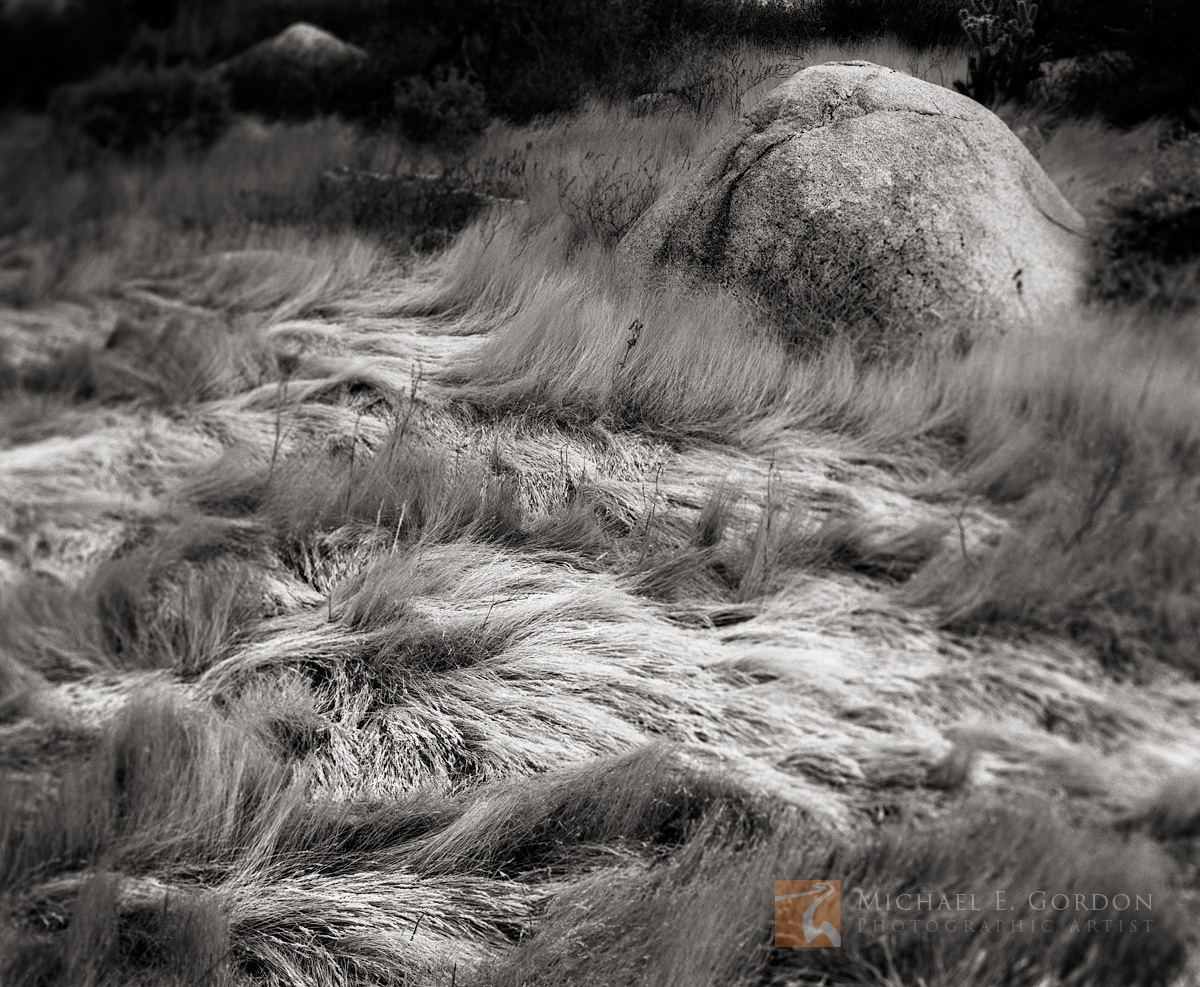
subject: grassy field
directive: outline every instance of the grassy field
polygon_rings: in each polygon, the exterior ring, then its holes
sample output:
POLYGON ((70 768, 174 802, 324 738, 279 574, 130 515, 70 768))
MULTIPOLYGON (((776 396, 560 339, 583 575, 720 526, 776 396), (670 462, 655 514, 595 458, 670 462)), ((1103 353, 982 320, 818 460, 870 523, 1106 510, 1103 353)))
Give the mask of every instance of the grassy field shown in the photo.
MULTIPOLYGON (((964 56, 881 43, 794 53, 741 49, 702 101, 652 110, 592 101, 571 117, 491 127, 475 145, 449 158, 331 120, 291 126, 242 120, 204 156, 72 169, 33 118, 5 122, 0 227, 0 939, 2 982, 15 985, 681 984, 1148 985, 1190 982, 1196 908, 1200 463, 1196 315, 1098 307, 954 354, 869 361, 856 340, 814 329, 794 346, 760 313, 725 295, 651 289, 624 276, 611 249, 642 208, 687 176, 741 110, 800 64, 862 57, 950 85, 964 56), (445 174, 505 198, 431 253, 420 229, 358 225, 321 179, 340 167, 445 174), (840 878, 846 897, 842 950, 773 950, 769 889, 775 879, 840 878), (978 895, 989 932, 859 931, 852 890, 978 895), (1038 890, 1106 903, 1034 928, 1038 890), (1088 932, 1086 922, 1129 922, 1117 895, 1153 900, 1152 923, 1131 933, 1088 932)), ((1095 218, 1106 190, 1140 174, 1157 128, 1118 133, 1087 119, 1060 125, 1036 148, 1044 167, 1081 211, 1095 218)), ((1039 123, 1002 107, 1015 129, 1039 123)))

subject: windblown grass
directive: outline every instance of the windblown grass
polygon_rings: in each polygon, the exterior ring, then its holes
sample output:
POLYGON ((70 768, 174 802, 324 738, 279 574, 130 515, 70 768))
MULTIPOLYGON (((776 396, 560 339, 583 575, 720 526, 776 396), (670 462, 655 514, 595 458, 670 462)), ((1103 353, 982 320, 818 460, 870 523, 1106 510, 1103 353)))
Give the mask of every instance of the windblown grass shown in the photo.
MULTIPOLYGON (((518 199, 481 218, 401 289, 394 251, 377 234, 324 226, 310 204, 320 174, 341 163, 383 170, 408 150, 329 121, 291 129, 242 124, 205 158, 50 177, 44 196, 5 204, 19 233, 3 291, 28 314, 53 301, 106 316, 58 349, 16 317, 0 378, 4 453, 68 433, 72 455, 110 413, 144 425, 144 455, 97 450, 115 492, 89 515, 116 514, 58 576, 36 567, 61 521, 87 511, 16 482, 4 488, 6 575, 0 598, 0 799, 17 810, 0 816, 0 978, 7 984, 711 983, 1168 984, 1181 973, 1188 941, 1165 852, 1180 853, 1196 826, 1188 789, 1130 802, 1115 835, 1095 805, 1068 819, 1042 802, 960 801, 976 784, 972 751, 947 750, 942 730, 962 692, 987 709, 999 686, 975 667, 989 637, 1040 631, 1074 639, 1113 670, 1149 675, 1155 658, 1195 671, 1198 503, 1194 335, 1180 320, 1100 313, 979 344, 968 354, 916 351, 906 360, 865 359, 853 337, 798 348, 764 312, 721 293, 691 293, 627 278, 610 249, 645 200, 687 177, 751 93, 729 89, 703 110, 588 103, 577 117, 493 128, 459 161, 405 158, 412 167, 446 167, 518 199), (1014 902, 989 936, 850 933, 842 950, 771 951, 765 889, 777 878, 840 876, 846 894, 940 890, 1014 902), (1028 890, 1154 895, 1154 929, 1093 937, 1063 925, 1029 934, 1028 890), (916 668, 954 645, 945 683, 916 668), (52 520, 38 526, 12 503, 23 498, 52 520), (440 361, 429 377, 407 365, 430 353, 440 361), (152 487, 136 508, 111 506, 152 487)), ((1132 169, 1132 134, 1106 162, 1081 161, 1064 128, 1043 147, 1046 162, 1089 168, 1081 205, 1132 169)), ((1051 714, 1043 678, 1074 670, 1052 650, 1052 666, 1004 671, 1051 714)), ((940 66, 887 43, 852 54, 937 76, 940 66)), ((100 486, 100 466, 80 458, 54 479, 100 486)), ((746 51, 747 79, 780 54, 746 51)), ((1079 126, 1093 149, 1111 136, 1079 126)))
MULTIPOLYGON (((815 359, 798 364, 783 343, 729 298, 646 291, 623 284, 600 257, 586 269, 551 272, 522 257, 533 287, 504 298, 489 297, 504 276, 493 279, 478 311, 508 317, 503 327, 456 369, 461 394, 494 413, 533 405, 580 424, 600 419, 671 436, 750 444, 767 428, 834 429, 872 452, 903 455, 910 475, 927 475, 938 464, 960 474, 939 496, 983 497, 1018 522, 996 551, 975 560, 948 553, 912 586, 913 599, 943 606, 952 625, 1025 622, 1070 632, 1118 662, 1154 654, 1191 665, 1186 649, 1199 612, 1186 603, 1196 576, 1190 539, 1200 507, 1193 481, 1197 449, 1193 389, 1195 351, 1182 327, 1160 319, 1155 339, 1143 342, 1121 324, 1132 317, 1097 316, 980 346, 964 361, 921 359, 893 368, 862 366, 845 346, 834 346, 815 359)), ((464 240, 449 261, 486 271, 490 258, 520 256, 502 227, 489 242, 464 240)))
POLYGON ((783 825, 768 839, 738 846, 719 822, 702 832, 665 867, 600 872, 557 901, 534 937, 509 958, 492 981, 501 984, 643 982, 715 985, 752 977, 764 983, 941 984, 1034 984, 1048 981, 1121 985, 1168 982, 1183 964, 1184 915, 1167 897, 1169 865, 1153 846, 1089 831, 1087 839, 1044 809, 998 809, 969 807, 954 821, 919 830, 893 829, 857 845, 833 845, 801 825, 783 825), (769 896, 761 890, 793 875, 844 874, 841 949, 771 949, 769 896), (1154 910, 1137 914, 1116 911, 1053 913, 1050 930, 1039 925, 1048 913, 1031 909, 1029 895, 1049 887, 1092 895, 1130 892, 1150 899, 1154 910), (931 893, 936 906, 944 889, 974 896, 980 911, 883 911, 884 893, 931 893), (1137 917, 1142 934, 1104 934, 1104 923, 1137 917), (937 934, 925 930, 929 919, 940 923, 937 934), (997 907, 997 890, 1003 894, 1004 910, 997 907))
MULTIPOLYGON (((560 217, 541 219, 536 196, 525 215, 486 219, 467 231, 439 263, 439 279, 411 302, 416 310, 443 312, 462 333, 483 325, 501 326, 448 377, 468 401, 495 414, 532 406, 580 426, 598 420, 670 437, 752 444, 777 428, 833 430, 873 454, 897 455, 912 478, 950 467, 959 478, 941 486, 940 497, 983 497, 1015 522, 1001 544, 981 558, 926 550, 905 574, 916 578, 907 598, 941 607, 951 627, 1032 625, 1064 632, 1094 648, 1115 667, 1155 655, 1191 666, 1186 646, 1198 612, 1186 602, 1197 577, 1188 532, 1196 527, 1194 414, 1189 383, 1197 359, 1189 323, 1135 313, 1081 316, 1074 322, 1009 335, 962 358, 925 350, 887 366, 874 366, 853 337, 826 342, 820 351, 796 354, 770 318, 730 297, 630 282, 600 240, 573 246, 560 217), (1139 342, 1138 319, 1151 339, 1139 342)), ((1126 180, 1152 126, 1116 139, 1107 157, 1093 152, 1072 192, 1081 206, 1090 209, 1102 189, 1126 180)), ((1112 134, 1094 123, 1063 123, 1041 152, 1065 182, 1083 167, 1076 145, 1092 147, 1112 134)), ((593 117, 587 135, 604 148, 630 136, 621 116, 593 117)), ((677 152, 666 185, 687 173, 692 150, 677 152)))
POLYGON ((959 488, 1004 506, 1016 523, 985 558, 946 557, 917 576, 910 590, 916 598, 944 606, 948 621, 981 627, 995 621, 1028 621, 1076 636, 1119 667, 1154 655, 1195 670, 1191 647, 1200 613, 1189 601, 1196 576, 1194 538, 1200 503, 1195 477, 1200 445, 1194 383, 1194 355, 1172 359, 1170 339, 1145 343, 1121 331, 1085 322, 1057 339, 981 355, 957 371, 955 412, 965 455, 959 460, 959 488))
POLYGON ((338 805, 307 798, 302 774, 282 763, 245 724, 163 698, 147 697, 128 706, 106 732, 92 757, 67 770, 56 791, 22 813, 8 815, 0 832, 0 894, 19 919, 6 933, 5 982, 28 985, 49 979, 111 984, 123 976, 165 982, 248 976, 263 983, 285 983, 297 975, 317 984, 341 984, 351 975, 385 983, 388 969, 428 975, 445 967, 445 946, 454 941, 468 962, 486 946, 507 945, 521 936, 550 885, 522 889, 501 875, 522 865, 542 872, 550 861, 592 853, 618 854, 622 844, 643 840, 662 846, 684 843, 712 811, 746 819, 750 828, 765 826, 765 812, 736 814, 751 801, 734 784, 698 775, 661 748, 523 783, 495 785, 469 800, 448 801, 429 791, 387 804, 338 805))

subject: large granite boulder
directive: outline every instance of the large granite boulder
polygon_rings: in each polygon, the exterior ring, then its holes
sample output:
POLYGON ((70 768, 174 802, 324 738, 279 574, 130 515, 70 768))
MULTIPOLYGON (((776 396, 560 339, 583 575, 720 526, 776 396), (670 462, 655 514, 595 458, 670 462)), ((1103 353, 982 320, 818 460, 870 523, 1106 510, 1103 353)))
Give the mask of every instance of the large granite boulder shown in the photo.
POLYGON ((618 249, 635 272, 674 272, 690 280, 719 284, 796 315, 796 324, 845 325, 879 329, 946 327, 961 339, 965 328, 1042 318, 1074 299, 1081 285, 1087 239, 1082 218, 1066 201, 1022 143, 993 113, 964 95, 861 60, 827 64, 802 70, 767 96, 716 147, 693 180, 664 195, 628 232, 618 249))

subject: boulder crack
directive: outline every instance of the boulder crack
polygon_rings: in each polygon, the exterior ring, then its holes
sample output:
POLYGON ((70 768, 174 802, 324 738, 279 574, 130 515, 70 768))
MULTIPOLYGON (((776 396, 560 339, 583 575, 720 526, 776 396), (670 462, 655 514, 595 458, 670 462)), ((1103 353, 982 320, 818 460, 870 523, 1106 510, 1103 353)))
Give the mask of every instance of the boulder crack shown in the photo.
MULTIPOLYGON (((712 265, 718 262, 722 251, 717 244, 723 245, 727 232, 733 197, 737 189, 748 173, 773 151, 784 144, 798 139, 801 135, 797 133, 790 133, 784 137, 771 142, 764 147, 732 177, 725 179, 725 189, 717 206, 708 222, 701 241, 703 256, 693 256, 696 262, 712 265)), ((662 254, 666 257, 673 257, 677 253, 672 242, 675 238, 673 233, 664 244, 662 254)))

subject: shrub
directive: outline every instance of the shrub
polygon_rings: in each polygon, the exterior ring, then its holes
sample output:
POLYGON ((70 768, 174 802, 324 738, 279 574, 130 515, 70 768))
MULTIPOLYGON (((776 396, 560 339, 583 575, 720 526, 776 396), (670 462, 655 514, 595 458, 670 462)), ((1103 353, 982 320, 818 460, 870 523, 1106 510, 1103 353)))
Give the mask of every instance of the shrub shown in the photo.
POLYGON ((322 177, 315 201, 316 215, 335 228, 349 228, 377 233, 394 249, 412 248, 423 251, 441 248, 489 203, 492 185, 470 172, 454 168, 436 176, 405 174, 386 174, 343 168, 328 173, 322 177))
POLYGON ((1089 116, 1112 108, 1114 93, 1136 85, 1134 62, 1127 53, 1120 51, 1103 51, 1091 55, 1058 60, 1050 64, 1029 92, 1032 100, 1051 111, 1079 116, 1089 116))
POLYGON ((169 140, 192 152, 210 146, 226 131, 231 119, 227 91, 213 76, 185 67, 170 69, 112 69, 89 81, 60 88, 51 99, 51 113, 58 124, 71 128, 93 147, 128 154, 161 152, 169 140))
POLYGON ((230 91, 232 105, 237 111, 256 114, 268 120, 306 120, 321 115, 337 113, 349 119, 372 119, 386 114, 388 84, 367 60, 336 61, 320 65, 310 65, 267 51, 251 51, 224 64, 221 71, 230 91))
MULTIPOLYGON (((670 106, 690 110, 707 125, 724 109, 739 117, 743 111, 747 95, 767 81, 784 77, 788 74, 789 63, 783 61, 755 62, 748 57, 744 47, 716 46, 702 39, 688 38, 671 47, 660 56, 658 70, 662 81, 656 80, 652 88, 660 92, 645 94, 670 106)), ((638 111, 656 108, 653 101, 638 111)))
POLYGON ((615 247, 630 227, 657 198, 662 188, 651 159, 625 161, 621 157, 589 152, 579 169, 560 168, 555 175, 560 203, 571 224, 576 241, 580 243, 595 239, 607 247, 615 247))
POLYGON ((1132 62, 1133 70, 1100 87, 1093 106, 1083 107, 1086 112, 1098 110, 1113 123, 1124 126, 1154 117, 1168 116, 1193 129, 1200 129, 1200 63, 1194 58, 1194 39, 1200 35, 1200 6, 1192 0, 1056 0, 1043 10, 1038 32, 1055 58, 1080 57, 1086 59, 1104 52, 1123 53, 1132 62))
POLYGON ((489 120, 486 104, 486 94, 481 86, 463 77, 453 68, 431 82, 418 76, 402 80, 395 85, 394 106, 402 133, 412 140, 456 150, 461 149, 483 132, 489 120))
POLYGON ((777 45, 800 40, 811 24, 804 6, 776 0, 628 0, 600 3, 589 0, 523 0, 518 4, 483 4, 475 0, 449 0, 432 6, 425 0, 394 0, 393 15, 405 23, 410 45, 418 24, 428 27, 425 75, 434 67, 456 67, 481 83, 486 93, 489 111, 521 123, 537 116, 571 111, 588 92, 632 94, 646 90, 646 70, 664 52, 687 38, 698 38, 718 48, 749 37, 777 45))
POLYGON ((1200 302, 1200 136, 1170 146, 1159 154, 1148 176, 1113 193, 1106 203, 1107 220, 1099 242, 1091 289, 1094 298, 1117 301, 1145 301, 1156 307, 1190 308, 1200 302))
POLYGON ((48 94, 59 85, 87 78, 119 58, 130 36, 141 22, 158 25, 171 15, 172 2, 148 3, 135 0, 68 0, 60 3, 11 3, 0 5, 0 101, 5 105, 17 104, 30 109, 43 109, 48 94))

